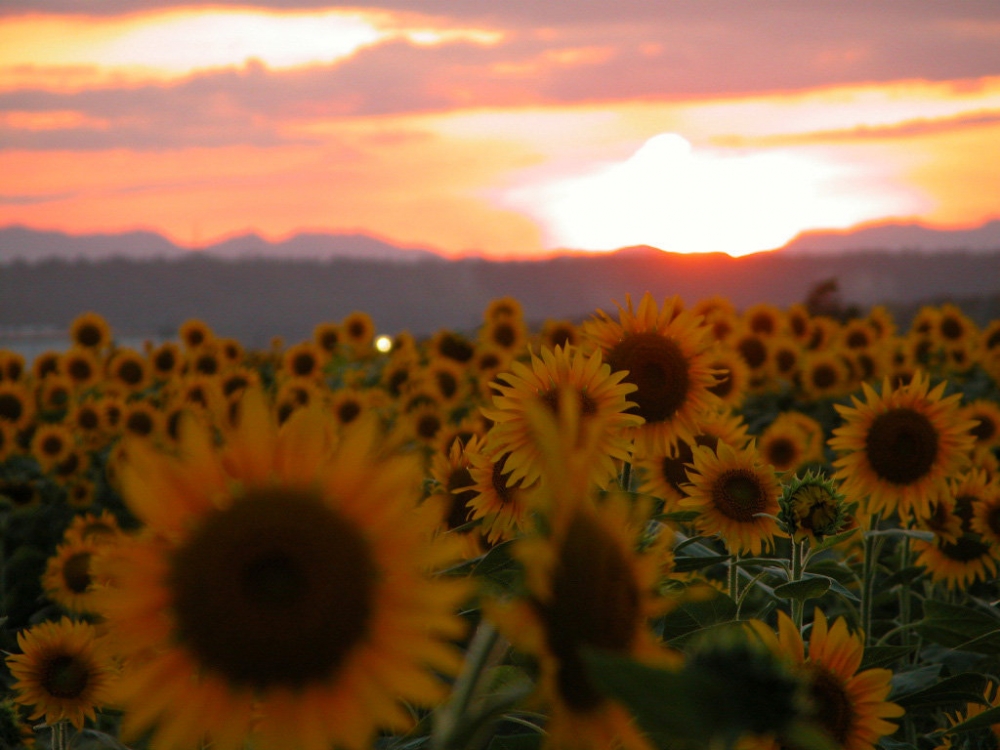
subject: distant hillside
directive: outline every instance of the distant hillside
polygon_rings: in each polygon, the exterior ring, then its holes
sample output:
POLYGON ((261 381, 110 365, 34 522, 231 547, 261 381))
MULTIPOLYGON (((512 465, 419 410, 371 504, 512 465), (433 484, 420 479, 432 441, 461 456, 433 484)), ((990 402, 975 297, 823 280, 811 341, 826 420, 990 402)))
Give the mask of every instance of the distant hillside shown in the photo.
POLYGON ((16 261, 35 262, 54 259, 95 261, 116 258, 143 259, 178 259, 196 252, 205 256, 227 259, 271 258, 294 260, 329 260, 339 258, 360 258, 372 260, 404 262, 439 259, 438 255, 429 250, 415 247, 400 247, 363 234, 299 233, 279 242, 270 241, 254 233, 244 234, 211 244, 194 251, 180 247, 161 235, 153 232, 131 232, 119 234, 70 235, 62 232, 32 230, 21 226, 0 227, 0 264, 16 261))
POLYGON ((392 333, 405 329, 422 336, 442 328, 475 329, 489 300, 507 294, 519 298, 532 322, 551 317, 581 319, 599 308, 614 311, 614 302, 649 291, 659 299, 677 293, 689 303, 714 294, 724 295, 741 309, 762 300, 784 307, 804 299, 816 283, 837 278, 843 301, 866 308, 878 303, 894 304, 899 310, 923 300, 984 299, 979 315, 1000 318, 1000 253, 859 252, 835 255, 767 253, 735 258, 720 254, 698 256, 663 253, 649 248, 636 248, 609 254, 562 256, 542 261, 494 262, 478 259, 451 261, 422 259, 408 264, 341 258, 327 262, 263 259, 228 261, 193 253, 174 260, 129 260, 16 262, 0 267, 0 329, 44 326, 63 330, 81 311, 94 310, 104 315, 122 336, 173 336, 181 322, 193 316, 205 320, 221 335, 234 336, 250 346, 263 346, 276 334, 292 341, 308 338, 315 323, 340 319, 355 309, 370 313, 381 331, 392 333))
POLYGON ((938 251, 948 250, 982 252, 987 251, 1000 252, 1000 219, 969 230, 937 230, 915 223, 888 223, 836 231, 831 230, 806 232, 799 235, 784 247, 782 252, 793 254, 801 253, 888 250, 938 251))

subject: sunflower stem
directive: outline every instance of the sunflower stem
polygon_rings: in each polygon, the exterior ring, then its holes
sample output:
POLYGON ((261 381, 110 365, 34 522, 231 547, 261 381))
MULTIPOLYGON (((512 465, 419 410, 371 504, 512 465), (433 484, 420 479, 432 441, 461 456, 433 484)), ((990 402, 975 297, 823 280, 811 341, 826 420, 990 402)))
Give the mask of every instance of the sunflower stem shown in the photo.
MULTIPOLYGON (((861 627, 866 643, 872 643, 872 621, 873 611, 874 585, 878 554, 881 548, 883 538, 869 533, 864 539, 864 552, 862 566, 861 615, 861 627)), ((874 513, 870 520, 870 531, 877 530, 880 520, 880 514, 874 513)))
POLYGON ((51 725, 51 744, 52 750, 67 750, 67 741, 66 722, 61 720, 51 725))
POLYGON ((451 700, 437 713, 431 740, 431 747, 435 750, 448 750, 462 745, 458 740, 471 704, 487 667, 491 662, 497 659, 496 648, 500 640, 500 635, 492 624, 484 620, 479 625, 469 645, 464 668, 456 681, 451 700))
POLYGON ((911 552, 910 537, 904 536, 900 545, 900 565, 899 570, 904 573, 904 578, 900 590, 900 620, 902 631, 901 645, 907 647, 911 645, 911 632, 908 627, 912 614, 912 593, 910 584, 905 577, 905 572, 910 564, 911 552))
MULTIPOLYGON (((806 542, 801 542, 797 541, 793 538, 791 542, 791 567, 789 576, 790 582, 797 582, 802 579, 804 555, 806 542)), ((803 625, 804 613, 804 600, 800 598, 792 598, 791 605, 792 619, 797 629, 801 633, 803 625)))
POLYGON ((737 602, 739 598, 739 554, 733 553, 730 558, 728 572, 728 589, 730 597, 737 602))

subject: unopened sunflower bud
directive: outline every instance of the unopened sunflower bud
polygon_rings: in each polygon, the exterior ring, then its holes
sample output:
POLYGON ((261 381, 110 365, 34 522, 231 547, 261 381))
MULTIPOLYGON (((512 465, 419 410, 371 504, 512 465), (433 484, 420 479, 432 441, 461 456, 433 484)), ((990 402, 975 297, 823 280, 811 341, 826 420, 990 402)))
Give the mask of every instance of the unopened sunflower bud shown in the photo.
POLYGON ((796 541, 808 540, 819 541, 842 530, 847 520, 844 495, 839 492, 835 483, 824 475, 808 472, 802 477, 796 477, 786 485, 779 501, 779 518, 786 532, 796 541))

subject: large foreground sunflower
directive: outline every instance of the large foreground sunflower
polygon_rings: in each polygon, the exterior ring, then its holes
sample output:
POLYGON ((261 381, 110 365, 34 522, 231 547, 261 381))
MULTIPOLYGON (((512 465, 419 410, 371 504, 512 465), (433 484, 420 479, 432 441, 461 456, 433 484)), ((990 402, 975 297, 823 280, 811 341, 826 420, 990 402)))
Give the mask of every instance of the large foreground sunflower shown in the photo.
POLYGON ((444 696, 440 675, 455 672, 462 661, 449 642, 464 631, 455 609, 468 592, 465 583, 432 575, 460 552, 447 538, 432 534, 440 519, 418 509, 421 474, 417 458, 386 455, 377 428, 365 419, 332 448, 333 430, 318 409, 297 411, 280 429, 260 390, 251 388, 240 403, 236 424, 222 449, 214 449, 210 433, 193 419, 182 423, 177 457, 159 454, 141 440, 131 443, 120 475, 125 500, 147 529, 102 557, 101 575, 110 581, 100 608, 126 666, 120 698, 124 709, 123 735, 132 739, 150 730, 155 748, 186 750, 206 741, 219 750, 236 750, 249 740, 256 749, 321 750, 368 747, 379 729, 404 731, 412 722, 401 701, 423 706, 444 696))
MULTIPOLYGON (((811 700, 813 721, 843 750, 873 750, 881 737, 893 734, 897 726, 886 720, 903 716, 903 708, 886 700, 891 689, 892 671, 885 669, 859 670, 865 650, 860 637, 849 632, 844 618, 840 618, 830 627, 823 612, 817 608, 814 617, 807 656, 801 635, 789 617, 783 612, 778 612, 778 633, 760 621, 751 621, 750 626, 769 647, 790 660, 805 679, 811 700)), ((782 746, 773 739, 766 739, 751 746, 776 750, 782 746)))
POLYGON ((646 293, 635 310, 630 297, 626 297, 626 308, 619 307, 619 320, 615 321, 604 311, 597 311, 597 318, 584 324, 584 336, 601 350, 612 371, 627 370, 625 380, 638 388, 629 398, 638 405, 633 411, 644 419, 646 423, 634 428, 636 453, 666 453, 680 439, 693 442, 701 416, 717 409, 721 402, 711 390, 717 383, 716 373, 711 366, 713 341, 710 328, 702 323, 702 319, 683 309, 679 298, 666 299, 659 309, 651 294, 646 293))
POLYGON ((880 395, 869 384, 863 384, 864 401, 852 396, 853 406, 835 405, 845 423, 834 430, 828 444, 842 455, 833 463, 838 470, 834 478, 843 481, 842 490, 849 498, 861 500, 869 513, 898 511, 901 518, 929 516, 931 502, 947 489, 947 478, 966 467, 974 441, 972 420, 961 417, 958 404, 961 394, 944 397, 945 382, 930 390, 928 376, 919 370, 908 384, 894 388, 884 379, 880 395))

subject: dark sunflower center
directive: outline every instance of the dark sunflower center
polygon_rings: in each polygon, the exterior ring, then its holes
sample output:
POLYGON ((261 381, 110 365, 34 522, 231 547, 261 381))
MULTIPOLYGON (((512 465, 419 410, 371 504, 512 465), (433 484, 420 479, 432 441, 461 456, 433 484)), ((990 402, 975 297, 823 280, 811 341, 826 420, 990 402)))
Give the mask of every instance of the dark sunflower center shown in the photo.
POLYGON ((686 403, 690 387, 689 363, 679 345, 671 339, 652 332, 641 332, 628 335, 609 352, 608 359, 612 371, 629 371, 624 381, 636 385, 637 390, 629 396, 637 405, 636 412, 648 422, 660 422, 668 420, 686 403))
POLYGON ((64 563, 62 573, 64 582, 69 590, 76 594, 82 594, 86 592, 92 582, 90 571, 91 554, 87 552, 80 552, 69 557, 64 563))
POLYGON ((438 388, 444 397, 450 399, 458 392, 458 381, 452 373, 438 371, 435 376, 438 388))
POLYGON ((511 348, 517 339, 515 330, 512 326, 506 323, 501 323, 494 328, 492 336, 495 343, 503 348, 511 348))
POLYGON ((70 699, 77 698, 83 694, 90 680, 90 667, 71 655, 60 654, 45 664, 40 682, 44 690, 51 696, 61 699, 70 699))
POLYGON ((736 348, 751 369, 760 369, 766 362, 768 353, 765 344, 759 339, 755 337, 746 337, 739 341, 736 348))
POLYGON ((130 414, 126 421, 126 429, 133 434, 140 436, 148 436, 153 430, 153 421, 148 413, 141 411, 137 411, 130 414))
POLYGON ((185 341, 190 347, 195 348, 205 342, 206 338, 205 332, 196 328, 188 330, 185 336, 185 341))
POLYGON ((848 348, 854 349, 867 347, 869 344, 869 338, 867 334, 861 331, 852 331, 847 337, 845 341, 848 348))
POLYGON ((907 408, 894 408, 875 418, 868 432, 865 443, 866 454, 873 470, 881 479, 897 485, 908 485, 925 477, 933 466, 938 453, 938 435, 934 426, 926 416, 907 408))
POLYGON ((798 451, 794 442, 790 438, 780 437, 769 442, 767 446, 767 460, 775 467, 779 469, 786 469, 792 466, 798 455, 798 451))
POLYGON ((780 349, 775 355, 775 363, 778 372, 786 375, 794 370, 798 360, 796 353, 788 349, 780 349))
POLYGON ((557 327, 549 332, 548 339, 552 346, 565 346, 573 341, 575 337, 572 329, 565 327, 557 327))
POLYGON ((975 425, 971 430, 971 432, 978 442, 983 443, 987 442, 993 438, 997 431, 997 426, 991 418, 984 416, 974 416, 975 425))
POLYGON ((964 331, 963 327, 959 321, 951 317, 946 317, 941 322, 940 327, 940 331, 943 337, 952 341, 961 339, 963 335, 964 331))
POLYGON ((212 514, 174 554, 169 581, 180 638, 203 666, 232 682, 260 689, 281 685, 295 689, 330 678, 341 666, 346 656, 366 635, 374 604, 373 600, 378 571, 368 543, 359 529, 316 496, 287 489, 259 490, 235 501, 229 508, 212 514))
POLYGON ((939 549, 946 557, 959 562, 971 562, 982 558, 990 552, 990 546, 983 542, 978 534, 965 534, 961 535, 954 543, 939 541, 939 549))
POLYGON ((724 471, 714 483, 712 495, 713 506, 726 517, 741 523, 749 523, 755 520, 756 514, 765 512, 767 505, 766 494, 757 476, 752 471, 740 468, 724 471))
POLYGON ((509 453, 505 453, 493 463, 492 480, 493 488, 498 498, 503 503, 509 503, 513 498, 513 490, 516 488, 508 486, 508 480, 512 471, 504 472, 506 462, 510 455, 509 453))
POLYGON ((97 429, 100 423, 98 414, 91 409, 84 409, 79 412, 77 419, 78 426, 85 430, 89 431, 97 429))
POLYGON ((42 453, 46 456, 58 456, 62 451, 65 444, 62 438, 57 435, 50 435, 43 439, 40 447, 42 453))
POLYGON ((465 339, 455 334, 446 334, 441 339, 439 343, 438 349, 442 356, 456 361, 462 363, 468 362, 473 356, 475 352, 473 346, 465 339))
POLYGON ((825 669, 816 667, 812 672, 809 688, 815 711, 815 719, 839 745, 844 745, 850 734, 854 724, 855 712, 850 699, 841 681, 825 669))
POLYGON ((153 361, 155 369, 159 372, 164 373, 168 373, 172 371, 176 363, 176 359, 173 352, 170 350, 161 350, 156 355, 153 361))
POLYGON ((336 348, 339 342, 339 334, 334 330, 330 330, 324 332, 320 338, 320 346, 325 350, 332 353, 336 348))
POLYGON ((129 385, 136 385, 142 382, 144 373, 141 365, 132 359, 121 363, 117 370, 119 379, 123 382, 129 385))
POLYGON ((618 544, 596 520, 588 514, 578 513, 571 522, 561 546, 552 575, 550 601, 536 603, 544 621, 548 646, 558 661, 557 683, 561 697, 574 711, 585 712, 595 708, 604 701, 591 682, 580 654, 581 647, 586 646, 617 652, 627 652, 634 640, 637 624, 641 616, 640 590, 632 569, 618 544))
POLYGON ((294 357, 292 363, 292 369, 294 374, 301 377, 309 376, 314 372, 317 363, 314 357, 308 353, 303 353, 294 357))
POLYGON ((478 495, 475 489, 462 489, 472 487, 475 482, 468 468, 460 467, 452 471, 447 480, 446 488, 451 496, 451 502, 446 519, 447 528, 454 529, 465 524, 468 518, 468 503, 478 495))
POLYGON ((79 344, 86 347, 95 347, 101 343, 102 339, 102 335, 101 331, 96 325, 86 324, 78 328, 76 337, 79 344))
POLYGON ((989 529, 995 533, 1000 535, 1000 505, 991 508, 987 516, 987 521, 989 529))
POLYGON ((348 325, 347 332, 349 337, 356 340, 360 340, 366 335, 367 328, 364 323, 357 321, 353 321, 348 325))
POLYGON ((338 419, 342 424, 347 424, 355 420, 361 414, 361 408, 358 402, 354 401, 346 401, 339 405, 337 412, 338 419))
POLYGON ((422 439, 429 440, 433 439, 438 433, 442 427, 442 423, 439 416, 433 413, 429 413, 420 416, 417 421, 416 432, 422 439))
POLYGON ((69 364, 67 371, 68 375, 76 382, 81 382, 89 380, 93 373, 93 369, 88 362, 80 358, 75 358, 69 364))
POLYGON ((4 419, 13 422, 17 422, 21 417, 24 411, 24 406, 21 400, 14 394, 5 393, 0 395, 0 419, 4 419))
POLYGON ((829 389, 837 384, 838 378, 835 368, 827 364, 820 364, 811 372, 811 379, 814 386, 821 390, 829 389))
POLYGON ((219 363, 217 358, 212 354, 205 354, 198 357, 195 362, 195 370, 199 373, 206 375, 213 375, 217 373, 219 368, 219 363))

